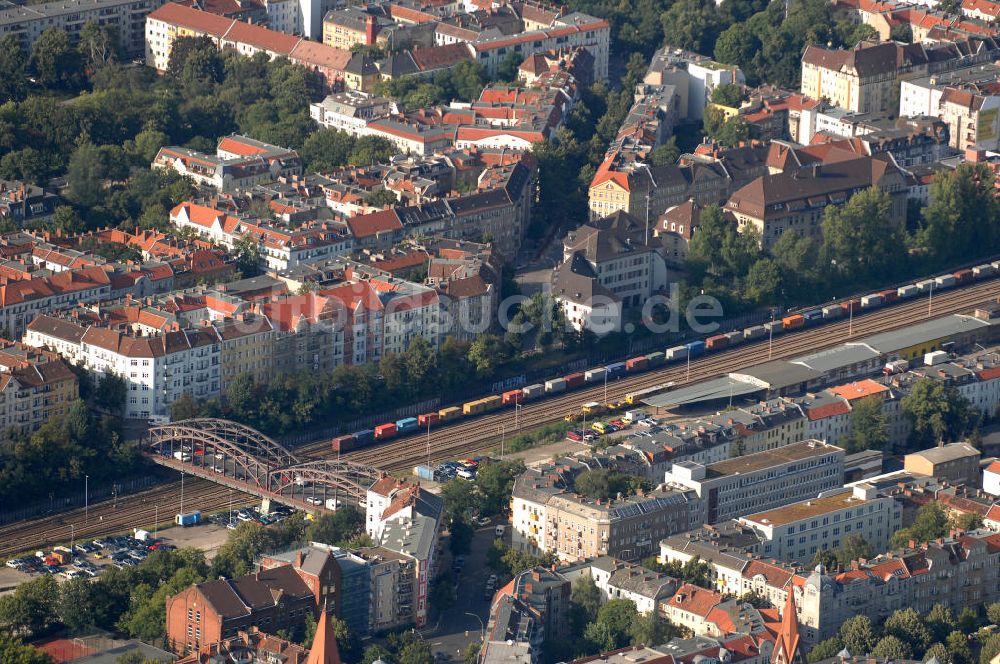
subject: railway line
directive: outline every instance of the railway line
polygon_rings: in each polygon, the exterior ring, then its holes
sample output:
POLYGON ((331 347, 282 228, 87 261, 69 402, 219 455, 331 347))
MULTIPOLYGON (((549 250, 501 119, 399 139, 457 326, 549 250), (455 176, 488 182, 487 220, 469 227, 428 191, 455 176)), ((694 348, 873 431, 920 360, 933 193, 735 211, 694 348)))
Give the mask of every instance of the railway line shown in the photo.
MULTIPOLYGON (((786 359, 873 334, 905 327, 924 319, 964 312, 1000 294, 1000 283, 989 281, 935 295, 929 314, 927 299, 911 300, 855 316, 852 324, 846 318, 817 327, 775 336, 770 344, 767 338, 691 360, 690 364, 675 364, 641 374, 631 375, 607 383, 608 400, 620 400, 626 393, 673 380, 678 386, 772 359, 786 359)), ((524 404, 518 411, 504 410, 430 429, 429 445, 426 431, 343 454, 341 458, 378 467, 391 472, 408 471, 415 463, 434 462, 490 451, 500 445, 501 435, 508 436, 559 420, 585 402, 604 399, 604 383, 524 404)), ((169 521, 180 508, 180 482, 171 482, 144 492, 91 505, 86 518, 82 509, 0 527, 0 558, 70 540, 72 529, 77 539, 92 538, 137 527, 152 526, 159 511, 159 521, 169 521)), ((208 513, 227 509, 231 496, 234 509, 257 501, 250 496, 197 478, 185 480, 184 507, 208 513)), ((333 455, 328 438, 296 448, 297 455, 304 459, 328 458, 333 455)))

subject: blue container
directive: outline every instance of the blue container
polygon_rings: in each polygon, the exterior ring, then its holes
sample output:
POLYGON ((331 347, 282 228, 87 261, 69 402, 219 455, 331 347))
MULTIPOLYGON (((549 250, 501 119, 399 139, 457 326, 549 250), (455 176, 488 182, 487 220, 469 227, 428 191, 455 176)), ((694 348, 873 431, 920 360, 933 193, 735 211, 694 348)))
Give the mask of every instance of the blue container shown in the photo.
POLYGON ((802 314, 806 322, 814 322, 823 319, 823 313, 822 309, 813 310, 807 311, 802 314))
POLYGON ((363 430, 354 433, 353 435, 357 442, 358 447, 369 444, 374 440, 374 430, 363 430))
POLYGON ((688 350, 688 356, 692 357, 696 357, 704 354, 705 348, 705 342, 700 340, 699 340, 697 341, 690 342, 685 345, 688 350))
POLYGON ((397 432, 400 433, 416 430, 419 426, 417 418, 413 417, 405 418, 396 421, 397 432))
POLYGON ((607 378, 616 378, 622 376, 626 373, 626 366, 624 362, 613 363, 605 367, 607 378))

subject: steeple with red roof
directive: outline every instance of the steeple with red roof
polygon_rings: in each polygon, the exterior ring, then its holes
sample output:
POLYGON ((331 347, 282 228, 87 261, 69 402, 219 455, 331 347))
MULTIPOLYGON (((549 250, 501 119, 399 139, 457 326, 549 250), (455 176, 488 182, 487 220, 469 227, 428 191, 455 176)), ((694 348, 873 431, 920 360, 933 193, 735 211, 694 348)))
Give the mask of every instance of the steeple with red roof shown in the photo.
POLYGON ((774 649, 772 655, 772 664, 804 664, 804 659, 799 648, 800 641, 793 588, 789 588, 785 607, 783 612, 780 628, 776 636, 774 649))
POLYGON ((306 664, 342 664, 335 635, 325 607, 322 611, 306 664))

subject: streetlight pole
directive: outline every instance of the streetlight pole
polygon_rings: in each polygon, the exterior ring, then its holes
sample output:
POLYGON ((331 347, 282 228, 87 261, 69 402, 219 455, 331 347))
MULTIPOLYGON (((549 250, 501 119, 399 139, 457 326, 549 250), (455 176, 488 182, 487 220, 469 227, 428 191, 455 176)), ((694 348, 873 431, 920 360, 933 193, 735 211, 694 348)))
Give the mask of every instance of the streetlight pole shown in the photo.
POLYGON ((769 329, 769 336, 768 357, 769 361, 772 357, 773 340, 774 318, 774 312, 775 311, 771 310, 771 319, 769 329))
POLYGON ((154 533, 153 535, 155 540, 157 538, 158 530, 158 502, 154 507, 154 533))
POLYGON ((849 328, 848 337, 851 337, 853 333, 853 299, 849 301, 849 328))
POLYGON ((929 290, 928 309, 928 318, 931 314, 932 308, 932 299, 933 295, 934 281, 931 281, 929 290))
POLYGON ((607 406, 608 402, 607 387, 607 383, 608 379, 607 370, 605 370, 604 377, 604 405, 607 406))
POLYGON ((505 454, 505 426, 503 422, 500 423, 501 435, 501 459, 505 454))
POLYGON ((89 523, 89 475, 85 475, 85 523, 89 523))
POLYGON ((430 418, 428 418, 427 427, 426 447, 427 465, 430 469, 430 437, 431 423, 430 418))
POLYGON ((75 555, 75 527, 72 523, 70 524, 71 530, 71 544, 70 549, 75 555))
POLYGON ((478 620, 480 624, 480 630, 481 642, 484 642, 485 638, 485 626, 480 616, 474 613, 470 612, 465 612, 465 615, 472 616, 478 620))
POLYGON ((687 364, 686 373, 686 382, 690 382, 691 359, 691 352, 689 347, 686 360, 687 364))
POLYGON ((522 407, 521 403, 515 403, 515 427, 518 432, 520 431, 519 418, 519 412, 522 407))

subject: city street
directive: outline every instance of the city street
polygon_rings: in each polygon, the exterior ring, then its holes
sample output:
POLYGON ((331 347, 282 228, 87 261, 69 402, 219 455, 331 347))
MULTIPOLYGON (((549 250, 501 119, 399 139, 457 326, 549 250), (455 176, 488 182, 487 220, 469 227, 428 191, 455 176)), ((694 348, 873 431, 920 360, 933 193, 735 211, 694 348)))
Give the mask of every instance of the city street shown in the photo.
MULTIPOLYGON (((466 556, 465 565, 457 580, 457 599, 452 607, 441 615, 436 624, 423 631, 424 638, 430 642, 435 655, 441 654, 453 660, 462 660, 468 644, 476 642, 487 624, 490 601, 484 595, 487 580, 492 572, 486 565, 487 553, 494 541, 494 525, 476 530, 470 554, 466 556)), ((441 562, 441 570, 452 570, 452 556, 446 550, 441 562)))

